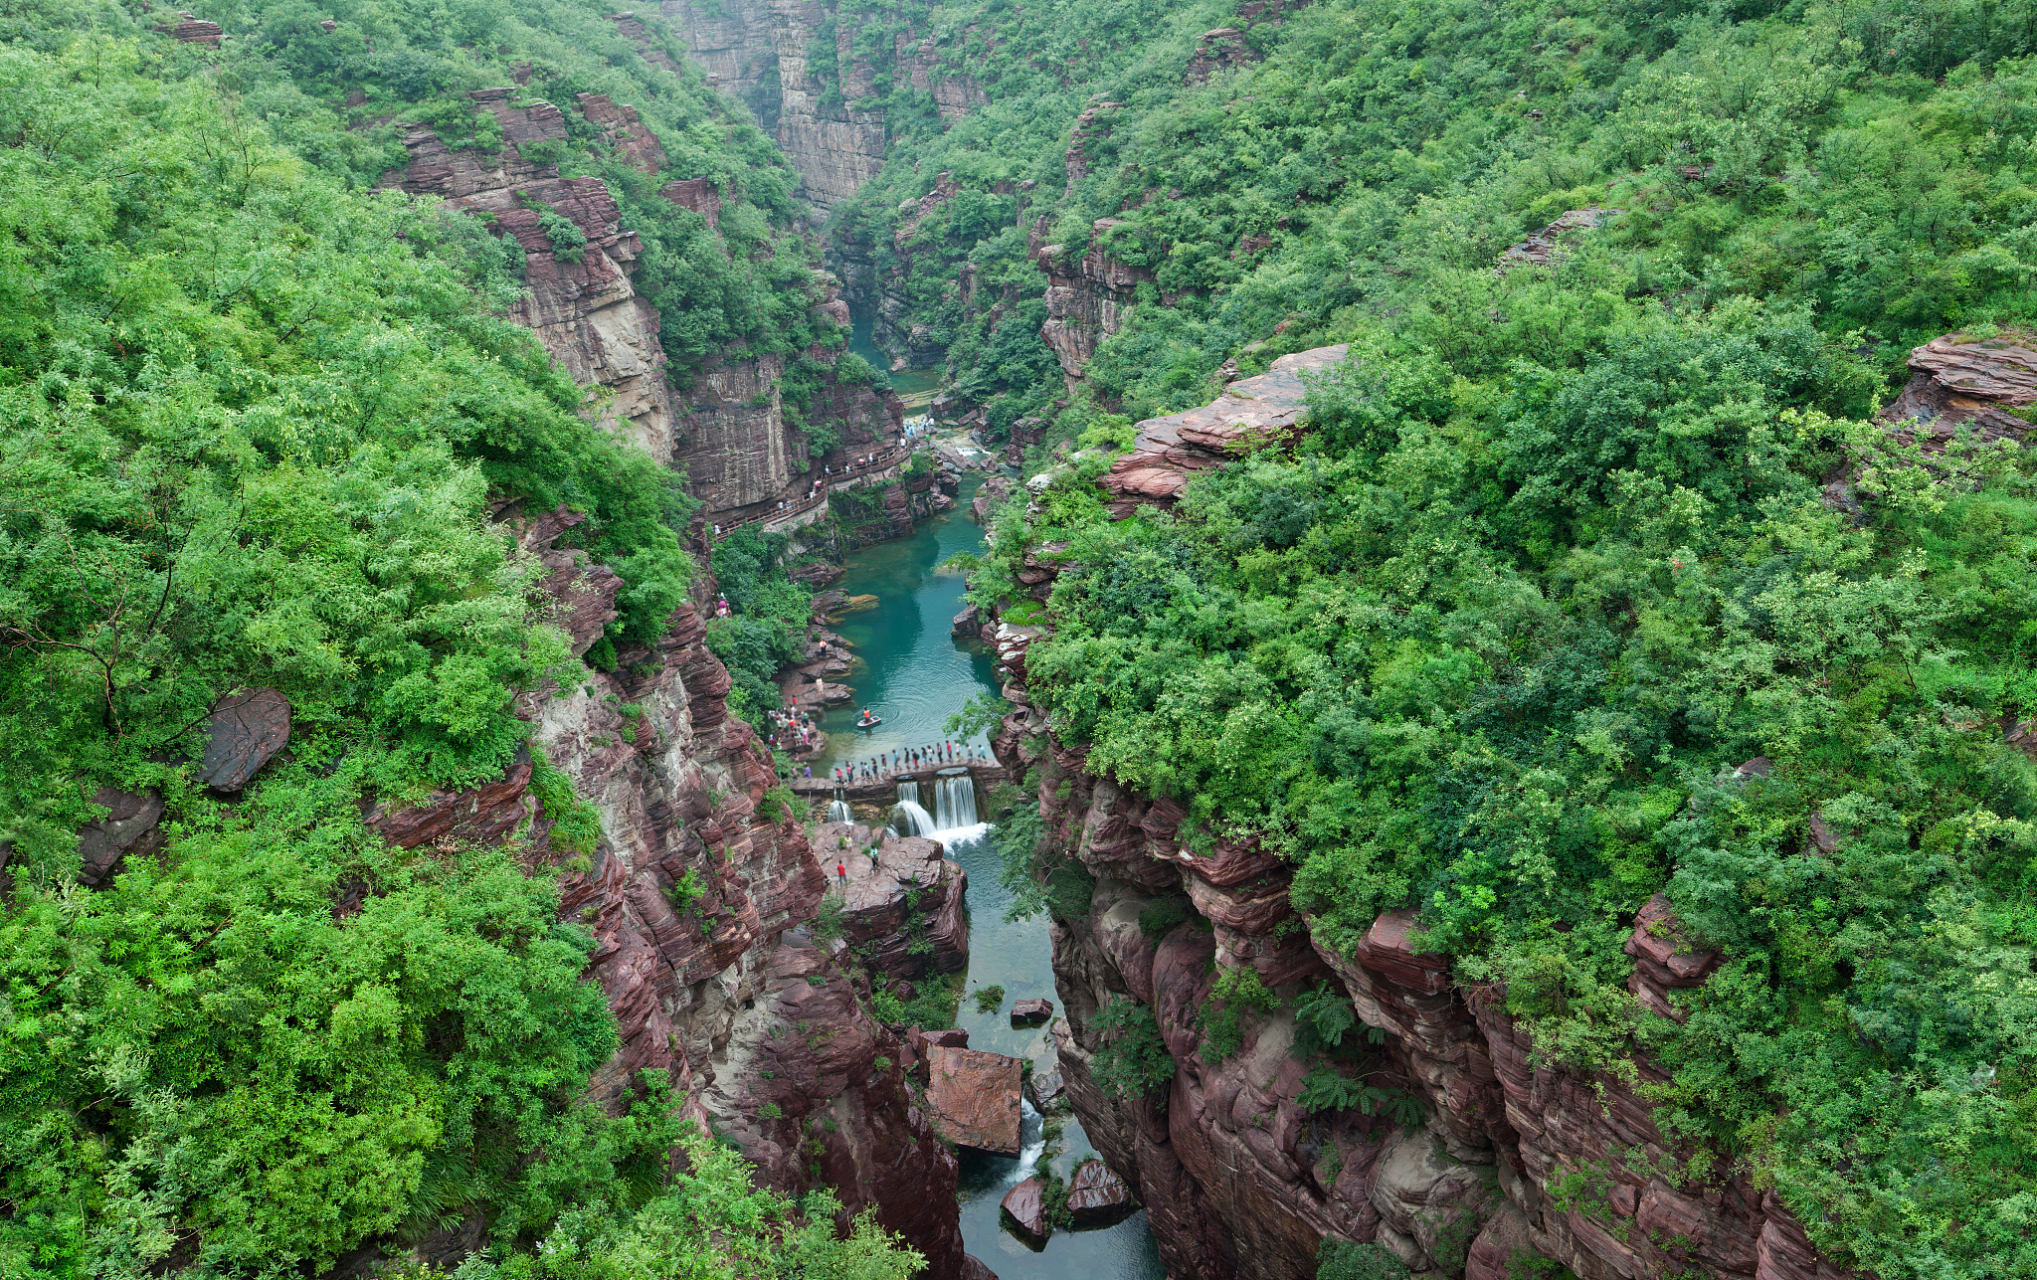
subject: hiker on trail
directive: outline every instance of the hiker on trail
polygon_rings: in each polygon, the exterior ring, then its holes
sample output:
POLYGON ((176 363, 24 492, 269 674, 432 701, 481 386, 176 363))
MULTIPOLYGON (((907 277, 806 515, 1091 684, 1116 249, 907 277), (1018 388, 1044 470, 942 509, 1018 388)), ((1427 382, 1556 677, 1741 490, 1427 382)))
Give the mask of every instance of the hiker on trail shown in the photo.
POLYGON ((846 868, 844 862, 838 861, 837 866, 837 873, 840 886, 843 890, 846 890, 847 879, 846 878, 846 868))

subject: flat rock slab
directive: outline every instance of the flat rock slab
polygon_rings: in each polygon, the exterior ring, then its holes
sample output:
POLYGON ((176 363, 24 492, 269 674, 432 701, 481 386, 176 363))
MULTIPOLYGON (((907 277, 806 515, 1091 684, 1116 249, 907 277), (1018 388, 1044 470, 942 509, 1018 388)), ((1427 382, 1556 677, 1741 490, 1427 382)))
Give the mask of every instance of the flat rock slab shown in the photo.
POLYGON ((1046 1211, 1044 1182, 1039 1177, 1031 1177, 1016 1185, 1004 1198, 1001 1204, 1001 1211, 1013 1235, 1035 1251, 1043 1249, 1051 1232, 1046 1211))
POLYGON ((215 704, 208 722, 210 736, 200 764, 199 777, 208 786, 221 792, 239 792, 266 762, 289 743, 292 710, 286 698, 273 687, 229 693, 215 704))
POLYGON ((1021 1064, 1018 1058, 977 1050, 929 1045, 926 1051, 929 1072, 926 1098, 938 1133, 959 1145, 1006 1155, 1017 1155, 1021 1149, 1021 1064))
POLYGON ((1067 1209, 1078 1229, 1109 1226, 1129 1216, 1138 1207, 1127 1185, 1100 1160, 1088 1160, 1077 1168, 1071 1181, 1067 1209))
POLYGON ((1042 1024, 1052 1017, 1053 1009, 1052 1002, 1043 998, 1016 1001, 1009 1015, 1010 1025, 1014 1028, 1023 1028, 1042 1024))

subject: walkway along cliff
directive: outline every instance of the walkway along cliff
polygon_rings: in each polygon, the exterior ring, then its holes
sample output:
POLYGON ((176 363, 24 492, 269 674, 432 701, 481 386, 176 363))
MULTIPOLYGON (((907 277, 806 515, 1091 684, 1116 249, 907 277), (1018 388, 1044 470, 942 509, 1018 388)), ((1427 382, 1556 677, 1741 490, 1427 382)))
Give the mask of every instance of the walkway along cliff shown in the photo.
MULTIPOLYGON (((1422 1276, 1496 1280, 1540 1275, 1537 1259, 1556 1259, 1586 1280, 1705 1276, 1723 1280, 1836 1280, 1845 1274, 1821 1256, 1779 1200, 1739 1175, 1683 1182, 1663 1175, 1685 1151, 1665 1137, 1641 1088, 1667 1075, 1638 1057, 1630 1075, 1584 1074, 1536 1062, 1528 1037, 1505 1011, 1503 993, 1458 985, 1447 956, 1423 952, 1412 912, 1382 914, 1351 955, 1318 941, 1288 899, 1292 867, 1250 839, 1219 839, 1206 857, 1188 850, 1179 799, 1138 795, 1087 769, 1083 746, 1061 741, 1027 695, 1027 648, 1052 628, 1029 606, 1029 625, 988 625, 1012 705, 994 749, 1015 778, 1033 769, 1049 847, 1091 883, 1086 907, 1053 921, 1056 982, 1067 1016, 1055 1025, 1061 1069, 1078 1114, 1101 1154, 1146 1205, 1163 1260, 1176 1280, 1298 1280, 1315 1275, 1322 1240, 1377 1241, 1422 1276), (1313 1112, 1300 1103, 1304 1064, 1289 1053, 1297 1035, 1293 997, 1325 979, 1348 996, 1362 1022, 1385 1033, 1362 1067, 1365 1085, 1418 1103, 1396 1119, 1389 1106, 1313 1112), (1114 1096, 1099 1083, 1093 1064, 1106 1043, 1097 1012, 1120 997, 1151 1010, 1173 1068, 1171 1084, 1149 1096, 1114 1096), (1275 1012, 1246 1014, 1239 1051, 1220 1058, 1208 1049, 1197 1017, 1222 976, 1246 969, 1282 998, 1275 1012)), ((1140 423, 1137 441, 1099 481, 1119 519, 1146 503, 1170 504, 1193 473, 1221 465, 1239 445, 1291 439, 1305 429, 1301 372, 1340 360, 1343 347, 1287 355, 1204 408, 1140 423)), ((1656 898, 1633 923, 1630 991, 1673 1017, 1666 991, 1701 985, 1720 957, 1692 949, 1679 934, 1670 904, 1656 898)), ((1026 606, 1045 603, 1059 570, 1044 547, 1026 558, 1026 606)), ((1934 403, 1928 386, 1913 388, 1901 405, 1934 403)))

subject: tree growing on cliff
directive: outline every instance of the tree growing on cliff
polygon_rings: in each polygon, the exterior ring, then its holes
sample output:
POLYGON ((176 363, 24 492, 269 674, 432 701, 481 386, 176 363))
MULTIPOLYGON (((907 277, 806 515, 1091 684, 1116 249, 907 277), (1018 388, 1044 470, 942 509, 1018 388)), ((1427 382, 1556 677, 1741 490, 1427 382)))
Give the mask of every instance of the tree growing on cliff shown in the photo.
POLYGON ((1177 1066, 1167 1049, 1151 1009, 1126 996, 1109 995, 1089 1023, 1103 1041, 1091 1059, 1090 1069, 1099 1086, 1116 1098, 1148 1097, 1173 1078, 1177 1066))

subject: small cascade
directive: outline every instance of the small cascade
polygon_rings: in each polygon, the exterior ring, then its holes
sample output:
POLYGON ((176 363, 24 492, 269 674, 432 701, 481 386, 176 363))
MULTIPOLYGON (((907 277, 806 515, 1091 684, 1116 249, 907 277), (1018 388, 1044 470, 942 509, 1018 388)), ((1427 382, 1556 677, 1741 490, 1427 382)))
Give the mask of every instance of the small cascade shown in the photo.
POLYGON ((853 814, 847 802, 839 791, 829 803, 826 812, 826 821, 830 823, 841 823, 854 822, 853 814))
POLYGON ((934 814, 936 830, 946 831, 975 826, 978 822, 974 782, 971 776, 965 774, 957 777, 942 777, 935 780, 935 799, 934 814))
POLYGON ((1021 1097, 1021 1137, 1022 1149, 1013 1169, 1005 1179, 1005 1185, 1012 1186, 1036 1174, 1036 1166, 1045 1149, 1044 1118, 1029 1101, 1021 1097))
POLYGON ((937 829, 934 818, 919 802, 917 781, 905 781, 898 784, 898 800, 894 809, 891 827, 894 834, 902 836, 924 836, 937 829))

